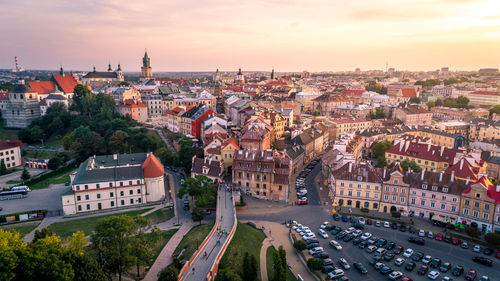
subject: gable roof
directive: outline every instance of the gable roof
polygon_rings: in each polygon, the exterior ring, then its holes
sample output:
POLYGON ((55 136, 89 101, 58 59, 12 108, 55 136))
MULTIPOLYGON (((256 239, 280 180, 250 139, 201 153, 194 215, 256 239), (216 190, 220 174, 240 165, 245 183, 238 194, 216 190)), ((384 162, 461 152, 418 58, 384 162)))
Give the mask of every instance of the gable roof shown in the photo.
POLYGON ((402 88, 400 89, 403 97, 416 97, 416 93, 415 88, 402 88))
POLYGON ((41 95, 49 94, 50 92, 54 91, 56 86, 54 82, 52 81, 30 81, 28 82, 31 88, 36 92, 41 95))
POLYGON ((73 93, 74 89, 78 83, 77 82, 75 78, 71 75, 65 75, 55 74, 54 73, 53 78, 61 90, 65 93, 73 93))

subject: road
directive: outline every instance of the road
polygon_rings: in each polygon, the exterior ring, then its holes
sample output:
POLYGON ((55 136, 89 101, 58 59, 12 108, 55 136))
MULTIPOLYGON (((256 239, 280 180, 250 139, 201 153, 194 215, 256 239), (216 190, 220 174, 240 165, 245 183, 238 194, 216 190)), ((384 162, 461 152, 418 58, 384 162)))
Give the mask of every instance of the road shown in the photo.
MULTIPOLYGON (((212 266, 215 262, 217 256, 228 237, 228 235, 215 233, 207 242, 200 251, 198 256, 195 257, 181 280, 189 280, 198 281, 205 280, 212 266), (203 256, 206 251, 207 256, 203 256)), ((217 212, 217 220, 222 231, 230 231, 235 223, 234 214, 235 210, 233 204, 231 193, 223 189, 218 191, 217 212)))
POLYGON ((320 195, 319 194, 314 181, 319 173, 321 172, 321 164, 317 164, 307 176, 305 180, 305 184, 307 189, 307 194, 308 204, 311 205, 321 205, 320 195))

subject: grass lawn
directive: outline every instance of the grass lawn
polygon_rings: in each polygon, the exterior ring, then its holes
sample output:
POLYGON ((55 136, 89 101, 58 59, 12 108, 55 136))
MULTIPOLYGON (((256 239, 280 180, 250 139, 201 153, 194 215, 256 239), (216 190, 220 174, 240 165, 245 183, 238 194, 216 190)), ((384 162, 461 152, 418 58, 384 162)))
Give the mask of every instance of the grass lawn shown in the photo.
MULTIPOLYGON (((276 249, 272 246, 271 246, 267 248, 266 253, 266 262, 268 278, 271 279, 274 274, 273 264, 274 262, 274 252, 276 252, 276 249)), ((297 279, 294 275, 290 269, 288 269, 287 272, 286 280, 289 281, 296 281, 297 279)))
POLYGON ((49 159, 54 157, 57 153, 57 151, 45 150, 28 150, 28 149, 23 151, 24 153, 24 157, 28 158, 43 159, 49 159))
POLYGON ((53 176, 36 183, 29 186, 32 190, 48 188, 51 184, 60 184, 71 181, 70 180, 69 174, 73 171, 66 171, 61 174, 57 174, 53 176))
POLYGON ((152 220, 153 224, 161 223, 162 222, 167 221, 173 217, 174 217, 174 210, 169 207, 168 207, 157 210, 151 214, 145 215, 152 220))
POLYGON ((62 145, 62 137, 59 135, 54 135, 50 137, 45 141, 44 142, 44 146, 61 147, 62 145))
POLYGON ((264 233, 260 230, 254 228, 247 224, 238 223, 237 229, 235 234, 225 253, 220 262, 222 268, 230 268, 241 275, 242 269, 243 259, 245 252, 247 252, 255 257, 257 262, 258 272, 258 280, 260 280, 260 271, 259 267, 260 261, 260 250, 262 246, 262 242, 265 238, 264 233))
POLYGON ((4 124, 5 120, 4 119, 0 119, 0 139, 3 140, 17 140, 18 138, 18 134, 19 130, 17 129, 6 129, 4 128, 4 124))
POLYGON ((22 180, 10 180, 5 183, 7 184, 17 184, 23 182, 22 180))
POLYGON ((97 224, 101 219, 119 215, 124 215, 133 216, 141 214, 147 211, 152 209, 151 207, 146 209, 136 210, 115 214, 105 215, 86 218, 72 220, 68 221, 59 222, 49 225, 48 229, 54 232, 58 235, 63 239, 71 236, 75 232, 79 231, 79 230, 83 231, 86 235, 90 235, 97 224))
POLYGON ((21 237, 25 237, 24 236, 32 231, 40 224, 41 220, 37 220, 39 221, 34 221, 22 223, 12 224, 13 225, 2 226, 1 228, 5 230, 14 230, 20 233, 21 237))
POLYGON ((215 223, 211 222, 213 223, 198 225, 192 228, 183 238, 175 250, 173 255, 178 255, 182 249, 186 248, 181 258, 184 260, 188 260, 194 253, 213 227, 215 223))
MULTIPOLYGON (((175 233, 176 233, 178 229, 171 229, 173 230, 163 231, 161 233, 161 237, 157 244, 155 246, 151 251, 152 251, 153 258, 149 261, 148 262, 146 266, 140 267, 140 271, 141 275, 139 279, 142 280, 164 247, 175 233)), ((127 275, 131 278, 137 278, 137 270, 136 266, 133 266, 128 270, 127 275)))

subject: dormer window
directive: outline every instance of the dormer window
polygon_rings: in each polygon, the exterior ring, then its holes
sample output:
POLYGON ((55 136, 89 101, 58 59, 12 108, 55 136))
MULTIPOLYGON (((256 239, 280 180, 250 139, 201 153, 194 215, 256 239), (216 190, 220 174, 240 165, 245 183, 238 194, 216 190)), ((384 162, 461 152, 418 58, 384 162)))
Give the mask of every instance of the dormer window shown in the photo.
POLYGON ((422 189, 427 189, 427 185, 426 184, 422 184, 422 189))
POLYGON ((435 191, 437 191, 437 186, 432 186, 432 190, 435 191))
POLYGON ((357 179, 357 181, 363 181, 363 177, 362 176, 358 176, 357 179))
POLYGON ((442 191, 444 192, 448 192, 448 188, 443 188, 442 191))
POLYGON ((481 198, 481 194, 479 193, 477 193, 475 194, 476 198, 481 198))

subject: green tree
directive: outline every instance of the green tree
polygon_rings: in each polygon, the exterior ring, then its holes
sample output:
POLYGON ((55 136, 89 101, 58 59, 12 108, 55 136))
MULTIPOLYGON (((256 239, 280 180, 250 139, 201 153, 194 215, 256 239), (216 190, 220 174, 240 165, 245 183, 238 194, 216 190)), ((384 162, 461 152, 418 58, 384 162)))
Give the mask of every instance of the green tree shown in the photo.
POLYGON ((21 178, 24 182, 25 181, 31 178, 31 176, 27 169, 26 168, 25 166, 23 169, 22 175, 21 173, 21 178))
POLYGON ((500 105, 496 105, 494 106, 489 110, 490 114, 491 115, 496 114, 500 114, 500 105))
POLYGON ((201 226, 201 222, 203 219, 205 214, 204 213, 202 209, 198 207, 194 207, 191 213, 192 219, 194 221, 198 221, 201 226))
POLYGON ((32 242, 36 242, 41 239, 51 236, 55 235, 55 233, 50 230, 46 228, 42 228, 39 232, 39 230, 35 230, 34 238, 32 242))
POLYGON ((43 131, 40 127, 41 126, 36 125, 35 126, 31 128, 29 132, 30 134, 30 140, 33 142, 42 142, 44 136, 44 132, 43 131))
POLYGON ((417 172, 421 172, 422 169, 417 165, 414 160, 410 161, 408 159, 404 159, 400 164, 404 171, 408 171, 411 168, 412 171, 417 172))
POLYGON ((421 102, 420 98, 416 97, 411 97, 409 101, 411 103, 420 104, 421 102))
POLYGON ((385 119, 387 117, 383 108, 381 107, 377 107, 376 110, 375 114, 370 114, 370 117, 373 119, 385 119))
POLYGON ((0 164, 0 176, 4 175, 8 173, 7 168, 5 164, 4 159, 1 159, 0 164))
POLYGON ((293 245, 295 249, 297 249, 298 251, 302 251, 306 249, 307 249, 307 245, 306 241, 302 240, 296 240, 293 245))
POLYGON ((128 134, 123 131, 119 130, 116 130, 110 138, 108 147, 110 147, 112 152, 115 153, 124 153, 128 150, 129 146, 129 145, 127 141, 128 137, 129 137, 128 134))
POLYGON ((122 275, 130 266, 134 264, 134 258, 131 252, 131 243, 133 235, 137 228, 132 217, 124 215, 119 216, 113 216, 100 220, 96 227, 94 232, 91 237, 92 246, 97 252, 98 260, 105 272, 108 272, 110 276, 117 274, 120 281, 122 280, 122 275))
POLYGON ((253 281, 257 280, 257 273, 258 275, 257 268, 257 262, 255 257, 247 252, 245 252, 243 260, 243 270, 241 278, 242 277, 243 281, 253 281))
POLYGON ((84 247, 87 245, 88 241, 83 231, 78 231, 74 233, 73 232, 71 239, 68 241, 67 248, 71 251, 78 255, 83 255, 84 253, 84 247))
POLYGON ((485 235, 485 241, 489 243, 491 245, 495 247, 496 247, 500 246, 500 233, 499 233, 492 232, 485 235))
POLYGON ((217 191, 217 188, 212 185, 212 180, 205 176, 197 175, 193 178, 189 178, 184 181, 181 186, 179 190, 177 196, 182 199, 186 194, 193 197, 196 201, 196 206, 200 207, 215 204, 215 200, 217 191))
POLYGON ((437 107, 442 106, 443 106, 443 101, 440 99, 436 99, 435 104, 435 106, 439 106, 437 107))
POLYGON ((283 259, 282 261, 283 256, 281 255, 279 251, 274 251, 273 254, 274 258, 273 261, 273 265, 274 275, 273 275, 271 280, 274 281, 286 281, 286 256, 284 263, 285 263, 285 267, 283 267, 283 259))
POLYGON ((183 137, 182 138, 179 142, 179 143, 181 147, 178 154, 179 155, 178 159, 179 161, 178 166, 182 168, 186 173, 190 173, 191 169, 192 161, 192 159, 194 155, 194 149, 192 146, 192 142, 189 138, 183 137))
POLYGON ((140 267, 148 264, 152 261, 153 257, 153 252, 152 250, 158 242, 161 237, 161 232, 157 226, 152 227, 152 222, 150 218, 139 216, 134 217, 134 223, 136 226, 136 231, 132 239, 131 244, 131 253, 135 259, 136 268, 136 272, 138 279, 140 276, 140 267), (146 233, 149 229, 150 233, 146 233))
POLYGON ((62 164, 61 158, 60 157, 54 156, 53 158, 49 159, 49 161, 47 165, 48 169, 53 170, 57 170, 62 164))
POLYGON ((229 268, 220 269, 215 279, 217 281, 242 281, 242 278, 235 272, 231 269, 229 268))
POLYGON ((428 103, 426 104, 429 110, 433 107, 437 106, 436 105, 435 101, 428 101, 430 102, 426 102, 428 103))
POLYGON ((162 270, 159 275, 158 281, 177 281, 179 272, 178 269, 173 266, 168 266, 162 270))
POLYGON ((312 115, 315 116, 315 117, 320 115, 320 112, 318 110, 314 110, 312 115))
POLYGON ((376 92, 380 94, 386 95, 387 93, 387 88, 380 84, 375 81, 371 81, 366 87, 365 85, 365 90, 367 91, 371 91, 376 92))
POLYGON ((78 254, 72 251, 67 251, 62 258, 70 264, 74 272, 74 276, 73 281, 107 281, 109 280, 97 262, 87 254, 78 254))
POLYGON ((318 258, 311 258, 307 260, 307 265, 311 270, 315 271, 320 270, 322 269, 324 265, 324 261, 322 259, 318 258))
POLYGON ((390 141, 386 140, 385 141, 376 143, 372 148, 372 152, 374 157, 377 161, 376 167, 383 167, 387 165, 386 159, 385 157, 385 153, 388 149, 392 147, 392 143, 390 141))
POLYGON ((468 105, 470 101, 467 97, 461 96, 459 96, 456 100, 457 107, 460 108, 465 108, 465 109, 469 107, 468 105))

